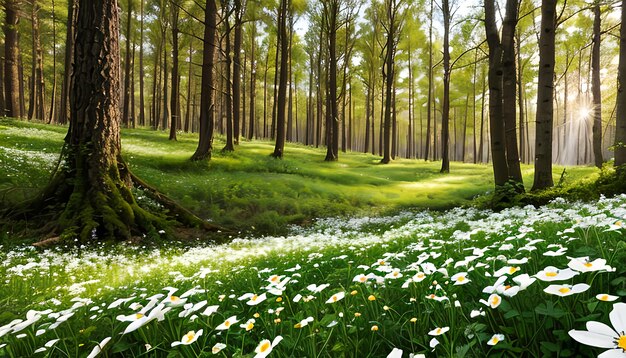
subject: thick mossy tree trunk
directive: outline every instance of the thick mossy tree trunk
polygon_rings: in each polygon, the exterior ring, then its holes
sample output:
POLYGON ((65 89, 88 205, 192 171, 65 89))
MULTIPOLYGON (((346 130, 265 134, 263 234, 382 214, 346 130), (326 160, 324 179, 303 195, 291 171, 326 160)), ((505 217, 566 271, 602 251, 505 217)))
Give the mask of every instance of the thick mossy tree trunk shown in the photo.
POLYGON ((131 189, 133 183, 143 187, 148 195, 164 206, 175 221, 207 229, 211 227, 131 174, 121 156, 120 127, 121 116, 120 109, 121 85, 120 80, 119 17, 117 0, 80 0, 79 7, 74 57, 75 66, 72 75, 72 86, 70 94, 70 123, 62 156, 63 162, 48 186, 36 200, 28 205, 26 210, 16 210, 14 214, 27 216, 34 212, 41 214, 50 213, 52 225, 47 228, 65 238, 79 238, 83 243, 95 237, 101 240, 121 240, 168 227, 175 223, 141 208, 134 199, 131 189))

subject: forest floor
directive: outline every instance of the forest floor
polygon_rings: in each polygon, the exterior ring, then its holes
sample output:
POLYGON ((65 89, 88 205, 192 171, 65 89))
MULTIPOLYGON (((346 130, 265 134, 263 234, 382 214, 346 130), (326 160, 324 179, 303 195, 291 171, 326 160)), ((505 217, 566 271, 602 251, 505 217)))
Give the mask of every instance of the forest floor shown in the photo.
MULTIPOLYGON (((398 159, 387 165, 379 164, 380 156, 352 152, 340 153, 338 162, 324 162, 325 149, 287 143, 283 160, 271 158, 273 143, 266 141, 241 141, 234 152, 222 152, 223 138, 215 139, 213 156, 210 162, 190 162, 190 157, 197 145, 197 135, 178 133, 178 141, 168 141, 166 132, 143 129, 128 129, 122 131, 122 151, 132 170, 141 178, 198 215, 226 228, 233 228, 244 233, 271 234, 286 233, 290 224, 309 224, 318 218, 359 215, 393 214, 403 210, 444 209, 470 204, 471 200, 493 189, 493 179, 491 165, 451 162, 451 174, 439 174, 440 162, 427 162, 420 160, 398 159)), ((58 161, 58 154, 68 128, 0 119, 0 200, 20 201, 27 198, 45 185, 58 161)), ((581 179, 597 176, 598 171, 592 167, 567 167, 567 181, 571 183, 581 179)), ((528 188, 532 185, 533 168, 523 164, 524 181, 528 188)), ((559 181, 564 167, 554 166, 555 183, 559 181)))
MULTIPOLYGON (((0 248, 0 357, 209 357, 289 357, 406 357, 410 354, 448 357, 595 356, 603 351, 577 342, 608 348, 613 357, 623 353, 626 325, 626 224, 626 195, 580 202, 557 199, 542 207, 517 207, 495 212, 469 206, 452 208, 492 188, 490 166, 453 163, 451 175, 438 174, 438 164, 404 159, 382 167, 375 156, 354 153, 342 154, 338 163, 324 163, 322 150, 288 144, 284 161, 270 158, 271 142, 243 142, 234 153, 217 153, 209 163, 191 163, 187 159, 195 147, 194 135, 179 135, 179 142, 168 142, 165 133, 146 130, 123 131, 123 149, 128 162, 139 176, 189 207, 223 225, 245 222, 254 233, 239 233, 227 244, 216 245, 202 239, 184 242, 104 243, 37 248, 27 243, 14 243, 4 229, 0 248), (260 235, 258 227, 268 231, 282 231, 283 235, 260 235), (305 226, 287 225, 305 222, 305 226)), ((0 188, 6 200, 23 200, 45 184, 56 163, 66 128, 2 120, 0 126, 0 188)), ((567 181, 598 175, 594 168, 568 168, 567 181)), ((524 167, 528 187, 533 169, 524 167)), ((555 168, 556 181, 563 168, 555 168)))

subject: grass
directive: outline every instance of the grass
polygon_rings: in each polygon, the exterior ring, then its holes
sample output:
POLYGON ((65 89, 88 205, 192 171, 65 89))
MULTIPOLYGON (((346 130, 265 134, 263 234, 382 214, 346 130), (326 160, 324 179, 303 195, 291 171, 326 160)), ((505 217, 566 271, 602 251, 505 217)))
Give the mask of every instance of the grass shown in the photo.
MULTIPOLYGON (((379 164, 380 157, 358 153, 341 153, 339 162, 324 162, 324 149, 288 143, 283 161, 268 156, 273 150, 273 143, 265 141, 243 141, 232 153, 221 153, 223 142, 217 137, 212 161, 196 163, 188 161, 197 144, 197 135, 179 133, 177 142, 169 141, 165 132, 142 129, 123 130, 122 141, 123 154, 136 174, 196 213, 222 226, 248 232, 276 234, 284 233, 289 224, 308 224, 317 218, 380 213, 393 213, 405 209, 445 209, 470 203, 473 198, 493 189, 492 166, 452 162, 450 174, 439 174, 440 162, 399 159, 387 165, 379 164)), ((59 152, 67 129, 63 127, 0 119, 0 192, 5 200, 23 200, 46 184, 59 152)), ((591 167, 567 167, 568 182, 596 176, 598 171, 591 167)), ((524 179, 527 187, 531 187, 533 171, 531 166, 523 166, 524 179)), ((563 167, 554 167, 555 182, 559 180, 563 167)))
POLYGON ((309 227, 295 230, 285 237, 240 238, 219 247, 194 242, 185 247, 175 243, 154 249, 136 246, 103 244, 85 248, 58 248, 38 251, 28 246, 0 250, 0 272, 5 282, 0 288, 0 356, 78 357, 102 349, 101 357, 207 357, 218 344, 226 345, 218 354, 225 357, 252 357, 265 343, 277 340, 271 357, 385 357, 395 348, 410 353, 447 357, 593 356, 603 351, 577 343, 567 332, 584 329, 587 321, 611 322, 609 315, 626 296, 626 245, 623 239, 626 196, 586 204, 557 201, 543 208, 515 208, 496 213, 469 208, 438 212, 404 213, 389 217, 320 220, 309 227), (551 265, 565 272, 578 266, 572 277, 546 282, 542 272, 551 265), (584 291, 563 297, 548 292, 552 285, 582 284, 584 291), (617 301, 606 302, 601 294, 613 295, 617 301), (493 335, 501 335, 496 345, 490 345, 493 335), (187 338, 190 344, 171 345, 187 338), (229 318, 231 323, 228 329, 220 329, 229 318))

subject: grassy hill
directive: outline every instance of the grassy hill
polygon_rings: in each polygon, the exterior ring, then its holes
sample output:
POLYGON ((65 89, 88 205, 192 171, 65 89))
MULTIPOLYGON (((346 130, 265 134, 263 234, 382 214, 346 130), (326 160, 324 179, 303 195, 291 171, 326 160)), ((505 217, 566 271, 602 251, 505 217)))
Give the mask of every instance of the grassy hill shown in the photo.
MULTIPOLYGON (((359 153, 340 153, 339 162, 324 162, 325 149, 287 143, 284 160, 277 160, 269 156, 273 149, 273 143, 266 141, 243 141, 234 152, 222 153, 223 142, 220 137, 215 140, 212 161, 195 163, 188 160, 197 145, 197 135, 179 133, 177 141, 168 141, 166 132, 143 129, 123 130, 122 147, 124 156, 135 173, 202 217, 208 218, 219 225, 240 230, 267 233, 282 233, 287 225, 307 223, 315 218, 359 214, 390 213, 403 209, 416 208, 442 209, 467 204, 475 197, 493 189, 492 165, 478 165, 452 162, 450 174, 439 174, 440 162, 426 162, 419 160, 398 159, 387 165, 379 164, 380 157, 359 153)), ((21 200, 31 195, 46 183, 56 163, 67 128, 4 119, 0 121, 0 200, 21 200)), ((597 169, 589 167, 567 167, 568 180, 574 181, 597 174, 597 169)), ((526 187, 531 187, 533 173, 532 166, 523 166, 526 187)), ((563 167, 554 167, 555 183, 559 180, 563 167)))

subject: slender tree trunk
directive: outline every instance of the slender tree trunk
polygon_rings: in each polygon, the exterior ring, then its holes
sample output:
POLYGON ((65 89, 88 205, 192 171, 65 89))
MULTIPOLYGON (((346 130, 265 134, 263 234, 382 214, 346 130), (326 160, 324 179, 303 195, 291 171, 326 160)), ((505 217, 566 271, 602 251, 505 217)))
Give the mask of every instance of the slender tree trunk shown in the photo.
MULTIPOLYGON (((279 79, 280 65, 279 59, 280 59, 282 55, 280 52, 281 49, 280 46, 282 40, 281 38, 282 34, 280 29, 278 29, 277 34, 277 38, 275 58, 275 66, 273 94, 272 113, 272 117, 270 138, 273 140, 275 139, 276 129, 277 104, 279 79)), ((282 21, 279 13, 279 23, 282 21)), ((285 1, 281 0, 279 1, 285 1)))
POLYGON ((235 145, 239 144, 241 116, 240 110, 241 100, 241 54, 242 40, 243 18, 242 0, 234 0, 235 8, 235 19, 234 36, 233 59, 233 81, 232 85, 233 105, 233 141, 235 145))
POLYGON ((283 158, 285 141, 286 104, 288 77, 288 42, 286 24, 288 12, 291 2, 290 0, 281 0, 281 12, 279 28, 280 38, 280 66, 279 83, 277 103, 276 134, 276 139, 274 151, 272 156, 276 158, 283 158))
POLYGON ((268 43, 268 47, 266 55, 265 64, 264 80, 263 91, 263 131, 262 131, 264 139, 268 137, 267 132, 267 80, 269 68, 269 59, 270 53, 269 49, 270 47, 268 43))
POLYGON ((191 38, 189 45, 189 64, 188 69, 187 92, 187 96, 184 127, 184 132, 188 133, 190 129, 190 124, 192 120, 191 110, 192 94, 192 84, 194 75, 192 57, 193 59, 193 38, 191 38))
POLYGON ((53 123, 56 119, 56 103, 57 81, 56 50, 57 42, 56 21, 56 17, 55 0, 51 0, 52 10, 52 22, 53 44, 52 56, 53 58, 53 68, 52 73, 53 79, 51 96, 50 103, 50 108, 49 115, 47 121, 49 123, 53 123))
POLYGON ((165 27, 163 27, 162 37, 163 45, 163 73, 162 84, 163 88, 162 95, 163 95, 161 103, 163 107, 162 129, 167 129, 172 117, 170 103, 169 99, 170 99, 168 88, 169 71, 167 59, 168 59, 169 55, 167 51, 167 40, 166 36, 165 27))
POLYGON ((169 140, 177 140, 176 134, 178 129, 180 128, 180 85, 179 62, 179 30, 178 26, 179 14, 179 9, 178 4, 173 3, 170 7, 170 12, 172 20, 172 53, 171 96, 170 100, 171 114, 171 122, 170 127, 169 140))
POLYGON ((450 109, 450 63, 449 42, 450 20, 450 6, 448 0, 442 0, 442 5, 444 25, 443 61, 444 74, 443 79, 444 90, 443 94, 442 117, 442 138, 441 142, 442 148, 442 166, 439 173, 449 173, 450 169, 449 147, 450 147, 449 121, 450 109))
POLYGON ((369 153, 370 130, 370 118, 372 114, 372 110, 370 100, 372 93, 371 81, 368 78, 368 86, 366 89, 366 115, 365 130, 365 134, 364 153, 369 153))
POLYGON ((133 1, 131 0, 127 1, 128 9, 127 7, 126 38, 126 43, 124 79, 123 107, 122 118, 122 123, 124 127, 129 127, 130 105, 130 90, 131 54, 131 37, 132 11, 133 1))
POLYGON ((525 98, 523 82, 523 68, 521 58, 521 39, 518 31, 516 31, 517 63, 517 76, 518 96, 519 118, 519 146, 520 160, 523 164, 527 162, 526 150, 525 141, 525 113, 524 102, 525 98))
POLYGON ((45 89, 45 85, 43 73, 43 53, 40 36, 39 15, 39 7, 37 0, 33 0, 31 17, 32 23, 32 64, 31 87, 29 114, 29 119, 36 119, 42 121, 45 119, 45 103, 44 99, 45 89))
POLYGON ((601 14, 599 1, 596 1, 594 7, 593 41, 592 54, 592 92, 594 108, 593 115, 593 127, 592 131, 593 135, 593 143, 594 163, 596 167, 601 168, 603 163, 602 146, 602 101, 601 96, 600 63, 601 28, 601 14))
POLYGON ((210 159, 212 147, 214 122, 213 119, 213 101, 214 97, 213 88, 213 74, 215 45, 216 23, 217 8, 215 0, 207 0, 205 10, 205 25, 204 32, 201 88, 199 134, 199 141, 197 149, 191 158, 193 160, 210 159))
POLYGON ((251 44, 250 73, 250 93, 249 97, 250 102, 249 107, 249 122, 248 139, 252 140, 255 129, 256 105, 256 69, 257 69, 255 53, 256 45, 256 24, 254 21, 252 25, 251 44))
MULTIPOLYGON (((224 76, 225 93, 222 92, 225 98, 225 106, 224 113, 226 121, 226 144, 222 151, 234 151, 234 140, 233 115, 234 109, 237 105, 237 103, 233 103, 233 89, 234 91, 233 81, 231 78, 232 61, 231 52, 231 39, 230 33, 232 29, 229 24, 228 17, 227 17, 221 21, 224 21, 225 51, 225 78, 224 76)), ((224 12, 223 8, 222 12, 224 12)))
POLYGON ((426 138, 424 153, 424 160, 427 161, 429 160, 429 155, 431 132, 432 103, 433 101, 433 37, 432 33, 433 21, 433 8, 434 0, 430 0, 429 29, 429 44, 428 85, 427 113, 426 138))
POLYGON ((554 76, 555 52, 556 10, 556 0, 542 0, 541 10, 542 12, 540 32, 539 51, 539 72, 537 98, 536 131, 535 156, 535 169, 533 191, 548 188, 553 186, 552 170, 552 144, 553 122, 553 106, 554 86, 553 82, 554 76))
POLYGON ((155 63, 153 75, 152 92, 151 115, 150 121, 151 127, 154 131, 158 128, 159 116, 159 101, 157 93, 158 89, 160 86, 160 72, 161 44, 160 40, 156 45, 155 51, 154 53, 155 57, 154 61, 155 63))
POLYGON ((140 2, 140 14, 141 18, 140 25, 140 41, 139 64, 139 79, 140 93, 139 116, 139 126, 145 126, 145 112, 144 108, 145 106, 144 83, 145 72, 143 59, 144 57, 144 1, 142 0, 140 2))
POLYGON ((475 54, 474 60, 473 77, 473 95, 472 106, 473 112, 472 116, 473 120, 472 130, 473 134, 473 163, 477 165, 477 141, 476 130, 477 126, 476 107, 476 99, 477 93, 476 88, 477 82, 477 77, 478 55, 478 49, 476 49, 475 54))
POLYGON ((4 84, 6 103, 6 114, 8 117, 21 118, 22 116, 20 102, 19 52, 18 31, 19 18, 17 4, 14 0, 4 0, 5 13, 4 34, 5 47, 4 66, 5 71, 4 76, 4 84))
POLYGON ((614 164, 617 169, 619 174, 623 175, 626 168, 623 164, 626 164, 626 0, 622 0, 621 5, 621 19, 619 48, 618 83, 616 118, 615 153, 615 160, 614 164))

